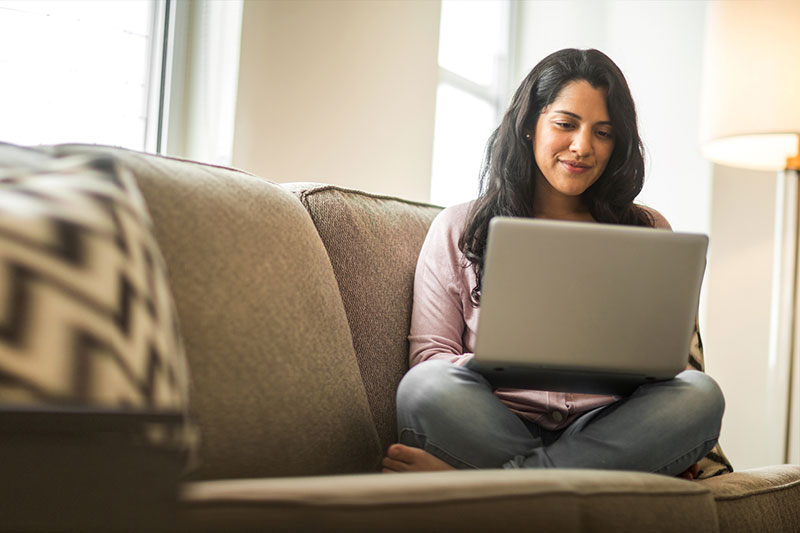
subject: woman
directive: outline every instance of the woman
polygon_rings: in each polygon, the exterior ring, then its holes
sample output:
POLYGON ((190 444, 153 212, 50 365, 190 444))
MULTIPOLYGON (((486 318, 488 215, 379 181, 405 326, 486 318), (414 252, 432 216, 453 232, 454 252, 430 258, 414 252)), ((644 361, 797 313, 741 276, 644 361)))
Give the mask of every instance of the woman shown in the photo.
POLYGON ((566 49, 546 57, 530 72, 515 94, 502 123, 488 140, 481 176, 481 194, 475 201, 445 209, 432 223, 417 263, 410 339, 410 370, 400 383, 397 400, 399 444, 391 445, 383 462, 383 471, 392 472, 462 468, 601 468, 655 472, 692 479, 697 473, 696 462, 713 448, 718 438, 725 401, 714 380, 689 366, 671 381, 643 385, 626 398, 517 389, 493 389, 481 375, 462 366, 472 357, 478 318, 483 264, 489 220, 495 216, 516 216, 671 228, 658 212, 633 204, 643 185, 644 165, 634 104, 623 74, 611 60, 599 51, 566 49))

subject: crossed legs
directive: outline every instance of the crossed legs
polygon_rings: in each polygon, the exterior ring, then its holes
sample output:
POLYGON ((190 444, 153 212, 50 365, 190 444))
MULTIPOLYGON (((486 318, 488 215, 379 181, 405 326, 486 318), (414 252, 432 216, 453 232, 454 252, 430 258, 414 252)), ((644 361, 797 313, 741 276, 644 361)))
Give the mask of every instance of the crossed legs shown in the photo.
POLYGON ((685 371, 672 380, 642 386, 631 395, 613 404, 585 414, 562 431, 551 432, 525 422, 511 411, 493 394, 490 386, 482 376, 466 368, 439 361, 429 361, 413 367, 400 383, 397 401, 400 446, 390 447, 383 465, 386 470, 466 468, 596 468, 643 471, 674 475, 684 472, 714 446, 719 434, 724 403, 719 386, 709 377, 701 372, 685 371))

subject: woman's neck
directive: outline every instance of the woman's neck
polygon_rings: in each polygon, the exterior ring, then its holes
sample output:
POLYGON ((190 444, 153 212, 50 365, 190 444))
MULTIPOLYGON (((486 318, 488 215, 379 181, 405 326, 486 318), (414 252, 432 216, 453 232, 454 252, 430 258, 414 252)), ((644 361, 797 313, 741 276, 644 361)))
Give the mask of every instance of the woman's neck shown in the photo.
POLYGON ((594 222, 594 219, 581 196, 566 196, 561 194, 555 190, 543 179, 536 181, 533 210, 534 217, 547 219, 594 222))
POLYGON ((542 211, 538 211, 534 210, 534 217, 538 218, 554 220, 572 221, 591 222, 596 222, 589 211, 578 212, 542 211))

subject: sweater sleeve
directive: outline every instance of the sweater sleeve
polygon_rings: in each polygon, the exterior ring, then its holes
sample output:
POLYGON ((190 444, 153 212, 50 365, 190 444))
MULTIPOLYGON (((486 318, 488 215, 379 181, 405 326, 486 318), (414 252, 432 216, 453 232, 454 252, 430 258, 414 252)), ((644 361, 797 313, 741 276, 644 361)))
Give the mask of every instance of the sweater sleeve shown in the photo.
POLYGON ((409 338, 410 348, 409 362, 411 367, 429 359, 439 359, 462 365, 471 357, 472 353, 465 353, 464 340, 465 324, 462 291, 457 269, 465 268, 460 260, 462 256, 457 246, 457 233, 460 229, 457 213, 451 208, 445 210, 433 221, 420 252, 415 272, 411 326, 409 338))

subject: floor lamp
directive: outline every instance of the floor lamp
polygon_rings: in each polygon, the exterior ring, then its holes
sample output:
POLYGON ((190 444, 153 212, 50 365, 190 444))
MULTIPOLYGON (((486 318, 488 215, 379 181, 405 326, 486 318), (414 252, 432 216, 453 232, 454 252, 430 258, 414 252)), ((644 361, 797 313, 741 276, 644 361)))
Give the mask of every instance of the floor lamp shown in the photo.
POLYGON ((778 171, 770 344, 769 350, 770 384, 776 394, 786 399, 777 415, 777 423, 785 424, 782 446, 784 462, 800 462, 800 359, 800 321, 798 283, 800 228, 800 53, 800 33, 796 30, 800 17, 800 3, 795 0, 776 0, 768 2, 710 2, 707 9, 705 53, 704 57, 701 135, 704 155, 713 162, 743 168, 778 171))

